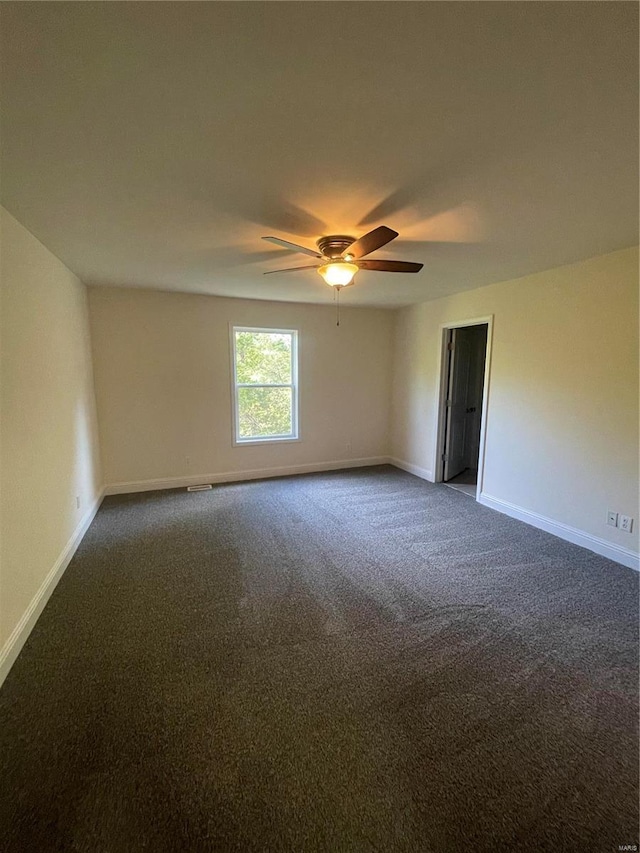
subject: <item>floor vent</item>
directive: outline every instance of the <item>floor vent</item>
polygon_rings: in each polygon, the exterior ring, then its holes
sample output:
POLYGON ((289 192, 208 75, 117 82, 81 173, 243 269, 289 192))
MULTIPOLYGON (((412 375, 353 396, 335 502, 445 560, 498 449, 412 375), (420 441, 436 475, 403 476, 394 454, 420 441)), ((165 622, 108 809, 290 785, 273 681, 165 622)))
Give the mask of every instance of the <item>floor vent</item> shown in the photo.
POLYGON ((201 491, 212 490, 212 484, 203 484, 201 485, 196 485, 187 487, 187 491, 190 492, 201 491))

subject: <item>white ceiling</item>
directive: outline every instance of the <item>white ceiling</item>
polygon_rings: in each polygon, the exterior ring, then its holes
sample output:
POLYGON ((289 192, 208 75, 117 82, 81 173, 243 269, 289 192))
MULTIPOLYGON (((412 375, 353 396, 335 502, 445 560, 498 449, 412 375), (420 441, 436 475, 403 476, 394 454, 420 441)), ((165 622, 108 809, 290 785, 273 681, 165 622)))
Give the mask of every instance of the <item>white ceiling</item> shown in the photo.
POLYGON ((263 278, 263 271, 308 263, 310 258, 282 251, 259 238, 274 234, 312 247, 317 236, 332 233, 361 234, 382 223, 400 232, 400 238, 373 256, 422 261, 425 269, 416 275, 360 272, 344 303, 395 306, 422 301, 605 253, 638 242, 638 97, 637 4, 621 2, 511 3, 495 2, 218 2, 196 3, 0 2, 3 25, 2 76, 2 200, 7 209, 87 283, 307 302, 331 301, 331 292, 314 270, 263 278))

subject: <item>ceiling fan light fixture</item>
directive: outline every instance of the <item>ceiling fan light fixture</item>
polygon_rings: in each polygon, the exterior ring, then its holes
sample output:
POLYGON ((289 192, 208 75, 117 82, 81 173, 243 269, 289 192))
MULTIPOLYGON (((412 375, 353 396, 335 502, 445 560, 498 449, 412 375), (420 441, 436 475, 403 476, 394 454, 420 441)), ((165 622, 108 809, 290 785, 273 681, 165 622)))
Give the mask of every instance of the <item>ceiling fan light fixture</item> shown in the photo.
POLYGON ((341 287, 350 285, 355 275, 360 269, 357 265, 351 263, 340 261, 327 263, 318 268, 318 272, 327 284, 333 287, 341 287))

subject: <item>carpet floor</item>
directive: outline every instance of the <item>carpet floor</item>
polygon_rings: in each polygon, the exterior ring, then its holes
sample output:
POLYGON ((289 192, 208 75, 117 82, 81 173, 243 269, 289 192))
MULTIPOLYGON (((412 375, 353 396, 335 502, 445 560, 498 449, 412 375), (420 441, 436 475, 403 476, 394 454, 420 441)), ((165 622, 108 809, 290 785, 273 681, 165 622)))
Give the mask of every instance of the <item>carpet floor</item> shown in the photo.
POLYGON ((0 848, 8 853, 102 853, 243 851, 326 851, 330 853, 565 851, 603 853, 638 843, 638 574, 486 508, 444 485, 434 486, 388 466, 214 487, 211 492, 168 491, 106 498, 0 692, 0 848))

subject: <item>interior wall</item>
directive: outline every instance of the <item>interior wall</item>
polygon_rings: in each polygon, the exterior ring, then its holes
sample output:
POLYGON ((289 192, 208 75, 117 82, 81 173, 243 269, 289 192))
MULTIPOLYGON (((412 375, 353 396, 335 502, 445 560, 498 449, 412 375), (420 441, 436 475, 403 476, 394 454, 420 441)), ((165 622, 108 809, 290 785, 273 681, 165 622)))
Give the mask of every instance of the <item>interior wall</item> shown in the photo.
POLYGON ((94 509, 101 490, 101 477, 89 331, 86 287, 29 232, 4 209, 0 210, 2 252, 0 266, 0 431, 0 649, 4 646, 21 621, 83 519, 94 509))
POLYGON ((90 314, 103 464, 107 484, 138 484, 154 480, 210 476, 341 462, 345 464, 388 456, 393 317, 391 312, 377 309, 343 307, 348 298, 344 293, 340 327, 336 327, 336 312, 328 291, 328 306, 245 300, 129 289, 90 288, 90 314), (299 441, 233 446, 230 346, 230 325, 299 329, 299 441))
POLYGON ((392 455, 433 480, 442 325, 489 316, 494 316, 483 493, 625 548, 638 550, 638 248, 632 248, 541 273, 409 307, 396 313, 392 441, 392 455), (632 535, 606 525, 608 509, 636 518, 632 535))

